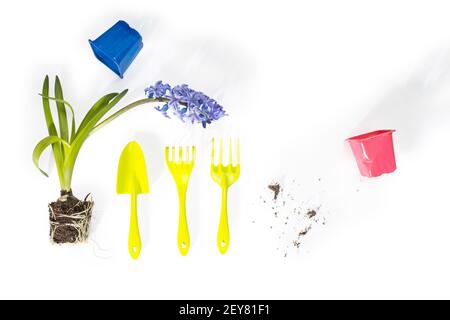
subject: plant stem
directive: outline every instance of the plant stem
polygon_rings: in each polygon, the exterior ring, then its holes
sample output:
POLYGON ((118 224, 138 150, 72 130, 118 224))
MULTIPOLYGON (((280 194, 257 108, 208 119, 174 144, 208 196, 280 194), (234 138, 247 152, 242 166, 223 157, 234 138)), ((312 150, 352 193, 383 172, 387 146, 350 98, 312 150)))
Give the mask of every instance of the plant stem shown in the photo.
MULTIPOLYGON (((144 104, 155 102, 165 103, 169 102, 169 99, 163 98, 146 98, 134 102, 126 106, 114 113, 110 116, 98 124, 93 128, 89 134, 89 136, 94 132, 98 130, 106 125, 124 113, 134 108, 144 104)), ((74 167, 74 163, 66 168, 65 168, 60 176, 61 188, 64 191, 71 191, 71 184, 74 167)))
POLYGON ((101 128, 115 119, 124 113, 132 109, 141 105, 153 102, 165 102, 165 103, 169 102, 169 100, 164 98, 145 98, 147 99, 142 99, 134 102, 124 107, 113 114, 98 124, 94 127, 90 134, 91 134, 101 128))
MULTIPOLYGON (((155 102, 164 103, 168 103, 170 100, 167 98, 146 98, 134 102, 126 106, 114 113, 104 120, 98 124, 90 131, 89 136, 112 121, 126 112, 139 106, 145 104, 155 102)), ((61 189, 64 191, 71 191, 71 183, 74 166, 73 165, 65 169, 60 177, 61 185, 61 189)), ((187 104, 179 102, 182 105, 187 106, 187 104)))

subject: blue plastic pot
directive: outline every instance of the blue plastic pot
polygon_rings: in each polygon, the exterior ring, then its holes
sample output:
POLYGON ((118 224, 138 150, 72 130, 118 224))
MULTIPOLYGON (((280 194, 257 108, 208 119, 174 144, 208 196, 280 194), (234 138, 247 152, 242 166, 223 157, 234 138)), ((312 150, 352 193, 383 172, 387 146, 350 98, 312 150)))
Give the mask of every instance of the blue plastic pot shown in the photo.
POLYGON ((118 22, 94 41, 88 40, 96 57, 104 64, 122 79, 125 72, 143 47, 142 37, 136 30, 132 28, 124 21, 118 21, 118 22))

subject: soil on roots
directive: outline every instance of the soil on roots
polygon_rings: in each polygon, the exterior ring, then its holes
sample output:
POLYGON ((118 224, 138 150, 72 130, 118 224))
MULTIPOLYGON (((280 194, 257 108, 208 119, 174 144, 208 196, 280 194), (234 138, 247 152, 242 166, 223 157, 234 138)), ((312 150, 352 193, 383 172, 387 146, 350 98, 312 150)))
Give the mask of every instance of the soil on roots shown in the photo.
POLYGON ((61 196, 57 201, 49 204, 50 234, 50 238, 51 242, 59 244, 68 243, 77 243, 86 241, 88 236, 92 210, 94 203, 86 198, 84 200, 80 200, 74 196, 71 191, 67 192, 62 191, 61 196))

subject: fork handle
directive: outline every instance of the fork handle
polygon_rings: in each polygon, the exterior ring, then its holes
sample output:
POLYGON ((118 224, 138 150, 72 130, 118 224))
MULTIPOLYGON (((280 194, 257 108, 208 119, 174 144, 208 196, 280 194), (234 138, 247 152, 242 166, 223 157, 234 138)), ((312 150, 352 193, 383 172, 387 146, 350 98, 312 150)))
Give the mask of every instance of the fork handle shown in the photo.
POLYGON ((178 246, 181 255, 186 256, 189 250, 190 246, 190 239, 187 220, 186 213, 186 188, 182 187, 178 188, 179 200, 179 215, 178 234, 177 238, 178 246))
POLYGON ((228 221, 227 204, 228 188, 223 186, 222 191, 222 203, 220 217, 218 234, 217 239, 217 243, 219 250, 221 254, 225 254, 227 252, 229 245, 230 240, 229 231, 228 221))

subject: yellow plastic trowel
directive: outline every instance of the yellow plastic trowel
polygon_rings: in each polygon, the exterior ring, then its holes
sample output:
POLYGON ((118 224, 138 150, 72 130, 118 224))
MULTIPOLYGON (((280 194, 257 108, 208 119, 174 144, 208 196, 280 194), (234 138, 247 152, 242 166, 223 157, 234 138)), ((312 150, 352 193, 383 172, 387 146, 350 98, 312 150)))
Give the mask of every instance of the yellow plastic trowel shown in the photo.
POLYGON ((130 225, 128 245, 129 253, 133 259, 138 259, 141 249, 141 242, 138 224, 137 207, 137 198, 138 194, 144 194, 149 192, 149 188, 147 174, 145 159, 141 148, 137 142, 129 142, 122 152, 119 162, 117 180, 117 194, 130 194, 131 198, 130 207, 131 205, 130 225))

